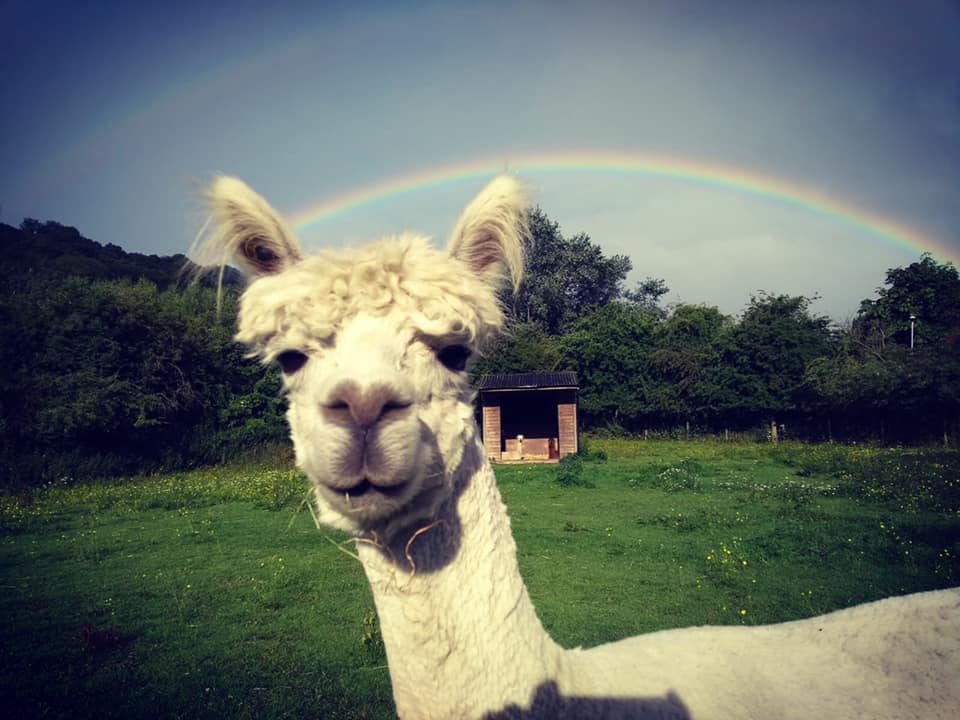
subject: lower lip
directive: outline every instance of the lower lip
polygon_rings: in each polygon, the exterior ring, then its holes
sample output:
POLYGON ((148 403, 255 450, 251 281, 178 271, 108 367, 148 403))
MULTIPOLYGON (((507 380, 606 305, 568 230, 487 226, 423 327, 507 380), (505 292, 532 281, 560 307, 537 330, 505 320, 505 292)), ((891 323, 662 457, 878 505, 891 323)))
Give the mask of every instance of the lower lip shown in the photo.
POLYGON ((402 496, 407 486, 403 485, 381 487, 365 479, 357 485, 349 489, 325 488, 327 492, 335 496, 339 504, 346 504, 345 513, 358 512, 368 512, 376 515, 382 512, 389 511, 397 507, 397 499, 402 496))
POLYGON ((391 498, 396 497, 402 494, 406 486, 405 485, 383 486, 375 485, 365 478, 358 485, 343 492, 353 498, 358 498, 363 497, 369 494, 391 498))

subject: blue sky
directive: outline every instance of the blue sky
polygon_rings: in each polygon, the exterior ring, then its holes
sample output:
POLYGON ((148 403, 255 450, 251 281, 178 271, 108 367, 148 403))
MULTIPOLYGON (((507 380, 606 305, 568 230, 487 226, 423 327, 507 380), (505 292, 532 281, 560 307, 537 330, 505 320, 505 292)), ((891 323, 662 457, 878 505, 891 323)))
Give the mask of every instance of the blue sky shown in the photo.
MULTIPOLYGON (((510 161, 531 154, 590 150, 675 157, 694 164, 727 166, 798 185, 909 227, 941 260, 960 257, 960 5, 940 0, 782 1, 371 3, 65 3, 0 1, 5 47, 0 72, 0 221, 16 225, 26 216, 72 224, 88 237, 139 252, 166 254, 185 251, 202 222, 197 191, 217 171, 240 175, 286 214, 377 181, 486 158, 514 169, 565 233, 586 232, 609 253, 626 253, 634 262, 630 283, 649 275, 665 279, 672 291, 667 300, 708 303, 736 315, 757 290, 822 296, 815 309, 842 321, 881 283, 887 268, 908 264, 920 254, 848 223, 759 197, 690 182, 592 170, 526 171, 510 161)), ((312 227, 302 237, 308 247, 358 242, 408 228, 444 239, 459 210, 483 182, 471 179, 365 205, 312 227)))

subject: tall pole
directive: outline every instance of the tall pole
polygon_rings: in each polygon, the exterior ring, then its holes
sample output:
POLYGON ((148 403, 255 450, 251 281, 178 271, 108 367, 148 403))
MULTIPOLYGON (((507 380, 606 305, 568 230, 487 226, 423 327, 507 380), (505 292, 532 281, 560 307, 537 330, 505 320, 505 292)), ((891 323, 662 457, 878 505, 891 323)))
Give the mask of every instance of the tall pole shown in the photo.
POLYGON ((914 314, 910 314, 910 349, 913 350, 914 346, 914 329, 916 317, 914 314))

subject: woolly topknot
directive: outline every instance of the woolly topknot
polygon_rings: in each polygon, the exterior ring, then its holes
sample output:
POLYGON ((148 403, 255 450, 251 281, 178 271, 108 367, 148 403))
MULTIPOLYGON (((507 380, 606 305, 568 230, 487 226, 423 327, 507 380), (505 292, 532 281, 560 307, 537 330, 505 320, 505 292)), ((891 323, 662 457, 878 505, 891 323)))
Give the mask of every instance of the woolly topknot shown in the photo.
POLYGON ((409 234, 388 238, 361 249, 327 250, 306 258, 297 239, 279 214, 264 199, 238 178, 218 176, 206 194, 212 215, 193 246, 191 257, 199 266, 237 265, 251 281, 241 303, 238 340, 251 346, 253 353, 269 359, 286 346, 310 347, 326 341, 346 317, 362 312, 374 314, 398 307, 409 313, 416 328, 431 336, 451 335, 479 349, 503 329, 504 319, 495 294, 504 282, 517 291, 523 274, 528 199, 518 180, 509 176, 496 177, 466 207, 453 230, 446 252, 436 250, 425 237, 409 234))

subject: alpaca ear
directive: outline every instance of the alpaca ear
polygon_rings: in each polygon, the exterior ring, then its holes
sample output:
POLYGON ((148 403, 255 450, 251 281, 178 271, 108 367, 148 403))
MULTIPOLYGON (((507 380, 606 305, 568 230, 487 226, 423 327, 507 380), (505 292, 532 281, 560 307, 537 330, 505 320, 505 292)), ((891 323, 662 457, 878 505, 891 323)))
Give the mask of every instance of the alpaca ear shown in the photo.
POLYGON ((208 227, 195 244, 191 256, 200 266, 236 264, 247 274, 256 276, 279 273, 302 259, 302 251, 296 238, 278 213, 258 194, 242 181, 234 177, 219 176, 206 193, 211 210, 211 216, 208 227))
POLYGON ((449 254, 467 265, 490 282, 509 281, 515 293, 519 288, 523 273, 524 261, 523 245, 527 238, 527 212, 529 203, 520 183, 510 176, 502 175, 490 182, 466 207, 456 225, 448 245, 449 254))

